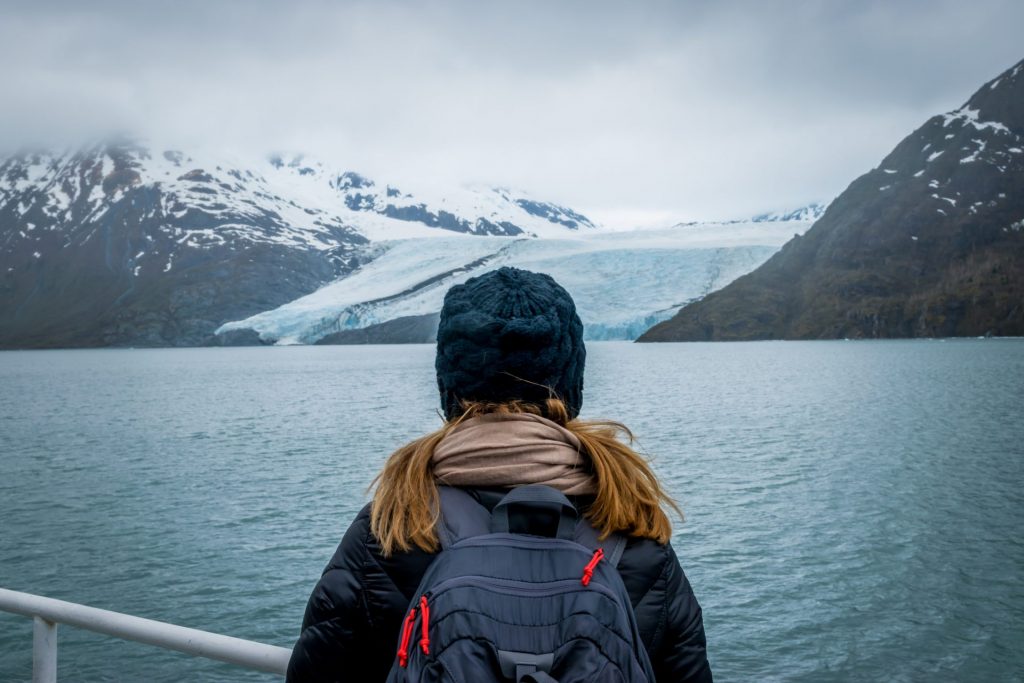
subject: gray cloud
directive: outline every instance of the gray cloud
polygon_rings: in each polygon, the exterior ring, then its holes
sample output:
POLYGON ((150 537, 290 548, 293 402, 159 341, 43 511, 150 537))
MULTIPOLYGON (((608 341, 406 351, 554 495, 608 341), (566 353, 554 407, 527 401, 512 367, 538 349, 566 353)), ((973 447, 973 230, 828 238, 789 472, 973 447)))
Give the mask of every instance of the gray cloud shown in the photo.
POLYGON ((517 186, 616 222, 668 222, 687 218, 740 216, 834 196, 928 116, 958 106, 986 79, 1020 59, 1019 27, 1024 24, 1024 5, 1016 1, 792 3, 721 2, 565 3, 397 2, 187 2, 6 3, 0 23, 0 93, 0 147, 10 149, 25 144, 67 144, 115 131, 128 131, 184 147, 195 145, 255 155, 274 150, 300 150, 370 174, 429 183, 484 182, 517 186))

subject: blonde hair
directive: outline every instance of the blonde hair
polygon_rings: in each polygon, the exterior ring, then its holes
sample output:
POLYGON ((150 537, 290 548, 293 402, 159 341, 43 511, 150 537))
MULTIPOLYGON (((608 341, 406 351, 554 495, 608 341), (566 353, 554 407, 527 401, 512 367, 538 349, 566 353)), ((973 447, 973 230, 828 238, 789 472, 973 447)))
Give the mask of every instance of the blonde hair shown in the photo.
POLYGON ((376 486, 371 509, 371 529, 385 557, 399 551, 408 551, 414 546, 428 552, 436 551, 439 546, 436 525, 438 521, 439 495, 433 473, 433 454, 438 443, 463 421, 477 415, 530 413, 543 416, 566 428, 578 438, 597 483, 597 495, 585 515, 604 539, 615 532, 666 543, 671 537, 671 523, 663 507, 668 507, 682 518, 681 510, 662 487, 647 460, 618 438, 622 433, 630 444, 634 441, 633 435, 623 424, 612 421, 586 421, 570 418, 565 404, 557 399, 548 399, 543 407, 531 403, 516 401, 501 403, 464 402, 462 415, 445 423, 441 428, 401 447, 390 456, 371 486, 376 486))

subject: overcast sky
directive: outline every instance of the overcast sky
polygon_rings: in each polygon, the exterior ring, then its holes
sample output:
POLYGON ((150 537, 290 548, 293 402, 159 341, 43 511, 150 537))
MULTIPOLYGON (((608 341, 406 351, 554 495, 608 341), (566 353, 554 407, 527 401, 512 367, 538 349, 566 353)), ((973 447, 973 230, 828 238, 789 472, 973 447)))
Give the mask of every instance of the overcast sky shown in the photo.
POLYGON ((328 2, 302 1, 50 2, 0 3, 0 150, 27 144, 64 145, 113 131, 127 131, 186 149, 195 146, 246 155, 295 150, 396 183, 488 183, 516 187, 581 210, 610 225, 665 224, 687 219, 740 217, 832 198, 931 115, 960 106, 981 84, 1024 57, 1024 2, 1009 0, 777 2, 328 2))

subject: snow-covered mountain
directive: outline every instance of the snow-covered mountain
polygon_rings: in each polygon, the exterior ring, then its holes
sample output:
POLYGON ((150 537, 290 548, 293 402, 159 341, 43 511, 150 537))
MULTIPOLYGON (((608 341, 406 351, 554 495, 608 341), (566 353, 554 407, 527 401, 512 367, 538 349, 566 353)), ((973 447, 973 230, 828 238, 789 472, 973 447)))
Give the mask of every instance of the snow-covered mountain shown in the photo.
POLYGON ((811 219, 769 222, 735 221, 724 223, 681 224, 668 229, 625 232, 597 232, 554 239, 531 239, 503 237, 455 237, 401 240, 378 243, 379 255, 351 274, 287 305, 220 326, 217 333, 227 338, 259 339, 264 343, 303 343, 365 341, 430 341, 436 325, 436 317, 448 287, 505 264, 550 274, 574 296, 588 339, 632 339, 657 322, 669 318, 685 304, 725 285, 764 262, 795 234, 801 234, 812 225, 811 219))
POLYGON ((508 235, 557 236, 569 231, 595 228, 589 219, 570 209, 503 188, 473 187, 447 189, 444 193, 409 192, 389 184, 381 184, 354 171, 339 170, 300 155, 270 157, 254 166, 229 156, 194 155, 172 150, 160 150, 132 142, 100 145, 71 153, 24 153, 0 162, 0 206, 12 205, 17 218, 38 207, 52 224, 90 224, 133 189, 149 188, 160 192, 160 213, 169 219, 182 219, 188 211, 208 216, 201 226, 183 228, 181 235, 192 233, 185 241, 267 240, 313 248, 332 247, 352 233, 373 240, 429 236, 444 231, 481 235, 508 235), (268 220, 277 224, 272 229, 262 223, 268 220), (217 229, 214 236, 205 224, 217 229))
POLYGON ((526 194, 508 189, 483 186, 451 187, 440 193, 420 187, 413 188, 380 182, 354 171, 339 172, 320 161, 311 160, 303 155, 282 156, 274 154, 268 161, 270 168, 261 169, 274 189, 305 207, 329 207, 329 212, 370 240, 437 236, 445 231, 475 235, 558 237, 569 231, 593 229, 595 225, 586 217, 568 208, 533 198, 526 194))
POLYGON ((210 334, 222 323, 282 305, 345 275, 376 254, 374 241, 456 234, 551 237, 593 230, 593 223, 575 211, 502 188, 457 188, 441 193, 400 188, 299 156, 275 157, 249 164, 226 156, 189 153, 131 142, 116 142, 65 153, 24 153, 0 160, 0 346, 194 345, 216 341, 210 334))

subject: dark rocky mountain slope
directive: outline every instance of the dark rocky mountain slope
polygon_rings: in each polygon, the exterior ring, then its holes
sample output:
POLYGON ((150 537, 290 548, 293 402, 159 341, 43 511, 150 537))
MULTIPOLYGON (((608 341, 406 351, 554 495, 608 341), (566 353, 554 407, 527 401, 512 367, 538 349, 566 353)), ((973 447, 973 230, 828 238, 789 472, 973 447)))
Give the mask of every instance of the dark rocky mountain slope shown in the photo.
POLYGON ((651 328, 639 341, 667 341, 921 337, 995 335, 1024 335, 1024 60, 986 84, 961 109, 932 118, 906 138, 874 169, 852 182, 808 232, 790 241, 761 267, 682 310, 673 318, 651 328))

